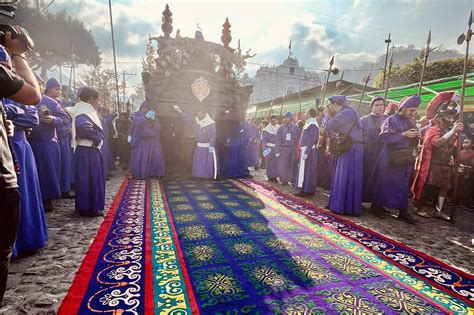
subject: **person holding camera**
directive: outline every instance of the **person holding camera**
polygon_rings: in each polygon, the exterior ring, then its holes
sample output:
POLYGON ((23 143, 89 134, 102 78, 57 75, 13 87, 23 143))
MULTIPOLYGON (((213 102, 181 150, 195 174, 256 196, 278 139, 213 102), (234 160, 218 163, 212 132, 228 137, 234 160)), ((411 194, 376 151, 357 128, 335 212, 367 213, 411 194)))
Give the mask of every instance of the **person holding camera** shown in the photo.
MULTIPOLYGON (((0 101, 0 199, 2 202, 2 209, 0 212, 0 307, 2 302, 6 287, 7 281, 9 263, 17 233, 20 213, 20 196, 18 190, 18 186, 14 160, 8 137, 13 136, 14 128, 11 121, 6 120, 2 101, 0 101)), ((2 51, 6 58, 10 59, 15 71, 6 63, 0 63, 0 100, 4 98, 8 98, 21 103, 31 105, 37 104, 40 100, 41 96, 38 84, 33 73, 28 64, 24 55, 28 47, 22 40, 14 36, 8 30, 4 35, 3 42, 6 49, 2 51)), ((21 32, 21 28, 15 28, 17 32, 21 32)))
POLYGON ((397 112, 386 119, 382 125, 380 135, 383 145, 379 155, 375 166, 376 170, 375 187, 377 187, 377 191, 373 196, 373 201, 371 210, 376 217, 384 218, 386 214, 383 207, 399 209, 398 219, 410 224, 415 224, 416 220, 408 213, 408 203, 410 179, 412 174, 415 161, 414 149, 417 146, 420 133, 413 121, 416 116, 417 110, 421 103, 421 98, 416 95, 412 95, 403 99, 400 104, 397 112))
POLYGON ((362 129, 362 124, 359 118, 357 111, 351 107, 347 101, 346 96, 340 95, 329 97, 330 104, 328 106, 328 118, 324 124, 325 131, 332 135, 336 135, 330 140, 329 151, 336 155, 335 167, 331 187, 331 192, 328 204, 328 208, 332 211, 341 214, 347 214, 360 215, 362 202, 363 158, 362 129))
MULTIPOLYGON (((34 127, 30 133, 28 139, 33 150, 35 156, 40 182, 44 209, 46 213, 54 210, 52 203, 52 199, 59 199, 62 197, 61 184, 61 152, 58 137, 58 129, 70 125, 70 118, 57 101, 44 93, 38 106, 40 122, 38 126, 34 127)), ((49 87, 47 86, 45 92, 49 91, 49 87)))

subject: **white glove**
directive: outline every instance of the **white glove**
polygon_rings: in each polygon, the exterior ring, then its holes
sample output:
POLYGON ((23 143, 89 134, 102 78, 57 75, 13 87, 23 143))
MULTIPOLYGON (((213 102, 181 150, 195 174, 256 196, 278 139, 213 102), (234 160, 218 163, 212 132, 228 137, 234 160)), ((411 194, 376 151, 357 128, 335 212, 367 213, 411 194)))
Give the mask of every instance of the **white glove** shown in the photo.
POLYGON ((209 153, 212 154, 214 153, 214 148, 213 147, 209 147, 209 153))
POLYGON ((182 112, 179 106, 178 105, 174 105, 173 107, 173 111, 174 111, 181 114, 182 112))
POLYGON ((151 110, 147 112, 145 116, 146 116, 146 118, 150 119, 154 119, 156 116, 156 112, 153 110, 151 110))
POLYGON ((131 143, 132 137, 129 135, 127 138, 127 142, 130 143, 131 143))
POLYGON ((278 159, 280 157, 280 153, 276 153, 275 155, 278 159))
POLYGON ((308 156, 307 154, 303 154, 302 156, 302 160, 305 160, 309 157, 308 156))

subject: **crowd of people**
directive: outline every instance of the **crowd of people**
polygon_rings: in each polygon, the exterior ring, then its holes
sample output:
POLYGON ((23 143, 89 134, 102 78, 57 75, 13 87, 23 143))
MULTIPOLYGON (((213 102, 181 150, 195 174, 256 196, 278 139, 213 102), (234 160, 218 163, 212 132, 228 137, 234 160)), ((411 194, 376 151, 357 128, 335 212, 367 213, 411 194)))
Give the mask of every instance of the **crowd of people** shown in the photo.
MULTIPOLYGON (((463 123, 458 121, 459 115, 458 95, 453 92, 441 92, 431 100, 427 107, 427 115, 419 119, 417 113, 422 99, 416 95, 406 97, 399 104, 391 103, 385 106, 385 100, 377 95, 370 103, 370 114, 360 118, 358 113, 348 102, 345 96, 339 95, 330 97, 327 107, 310 108, 306 113, 306 120, 294 119, 292 113, 286 113, 282 118, 282 125, 278 125, 278 116, 272 115, 260 123, 262 160, 268 180, 282 184, 295 186, 295 195, 302 197, 315 195, 317 185, 330 190, 327 208, 336 213, 360 215, 362 203, 370 203, 372 213, 379 218, 387 218, 391 208, 399 211, 398 219, 414 225, 417 221, 408 210, 411 196, 418 215, 425 217, 434 217, 450 221, 450 208, 447 204, 448 198, 453 200, 454 174, 457 141, 462 141, 462 150, 459 157, 460 184, 458 197, 465 209, 472 211, 474 189, 472 171, 473 164, 472 137, 474 127, 471 123, 465 130, 463 123), (435 213, 430 213, 422 207, 427 204, 434 204, 435 213)), ((251 119, 251 125, 258 125, 257 119, 251 119)), ((254 152, 254 148, 249 144, 249 152, 254 152)))

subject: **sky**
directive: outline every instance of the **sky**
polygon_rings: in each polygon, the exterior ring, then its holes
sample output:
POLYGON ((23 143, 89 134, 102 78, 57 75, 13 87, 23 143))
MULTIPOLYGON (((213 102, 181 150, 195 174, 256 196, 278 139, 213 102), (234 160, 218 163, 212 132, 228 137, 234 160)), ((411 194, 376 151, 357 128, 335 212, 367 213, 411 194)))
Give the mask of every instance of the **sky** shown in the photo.
MULTIPOLYGON (((230 47, 236 47, 239 38, 243 52, 251 48, 251 52, 258 54, 247 64, 247 72, 252 77, 261 65, 279 65, 288 55, 288 43, 292 40, 292 51, 302 66, 317 71, 327 68, 331 56, 335 54, 335 65, 341 69, 354 69, 362 62, 373 61, 387 49, 384 40, 390 32, 394 45, 399 46, 412 44, 420 48, 424 45, 430 28, 432 32, 432 45, 462 51, 456 43, 457 36, 466 30, 469 11, 474 8, 474 0, 353 0, 279 1, 253 0, 225 1, 192 1, 112 0, 112 5, 118 64, 118 72, 126 71, 137 75, 127 77, 128 95, 140 81, 141 61, 144 57, 148 36, 162 36, 161 25, 162 12, 168 3, 173 14, 173 36, 178 28, 182 37, 193 37, 198 23, 206 40, 220 43, 222 25, 228 16, 233 38, 230 47)), ((80 20, 91 30, 99 47, 104 67, 113 67, 112 49, 108 5, 108 0, 57 0, 47 9, 53 12, 62 10, 80 20)))

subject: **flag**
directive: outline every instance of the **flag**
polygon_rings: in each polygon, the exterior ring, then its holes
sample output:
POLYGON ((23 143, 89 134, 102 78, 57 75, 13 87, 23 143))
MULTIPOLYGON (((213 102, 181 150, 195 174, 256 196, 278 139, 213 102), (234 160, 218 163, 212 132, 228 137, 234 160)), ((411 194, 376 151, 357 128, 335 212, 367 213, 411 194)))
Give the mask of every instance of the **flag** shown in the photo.
POLYGON ((290 38, 289 47, 288 46, 289 50, 291 50, 292 42, 292 41, 290 38))

